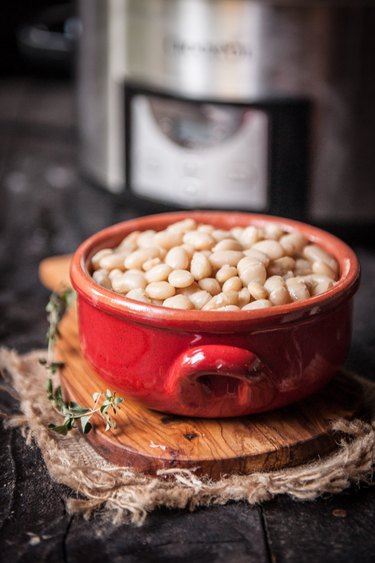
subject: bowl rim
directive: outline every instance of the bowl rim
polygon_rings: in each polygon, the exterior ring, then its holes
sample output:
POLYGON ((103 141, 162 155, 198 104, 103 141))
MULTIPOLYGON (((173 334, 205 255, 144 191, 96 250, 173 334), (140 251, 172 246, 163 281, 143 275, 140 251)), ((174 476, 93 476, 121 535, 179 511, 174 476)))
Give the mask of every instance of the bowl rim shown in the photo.
POLYGON ((280 216, 232 211, 206 211, 181 211, 142 216, 120 222, 100 230, 83 241, 74 253, 70 270, 71 282, 78 295, 95 307, 116 316, 129 318, 147 324, 189 329, 209 330, 218 329, 229 330, 241 327, 246 327, 302 321, 331 310, 353 295, 358 287, 360 274, 360 266, 356 255, 349 245, 334 235, 310 224, 280 216), (341 276, 334 286, 322 294, 304 300, 268 308, 243 311, 207 311, 174 309, 132 300, 105 288, 96 283, 88 272, 87 265, 93 254, 106 246, 105 242, 111 239, 120 242, 124 236, 135 230, 145 230, 153 228, 164 228, 169 224, 190 217, 202 222, 217 224, 219 228, 230 228, 239 224, 254 224, 260 226, 271 223, 279 224, 288 231, 300 230, 313 242, 320 245, 336 258, 340 266, 341 276))

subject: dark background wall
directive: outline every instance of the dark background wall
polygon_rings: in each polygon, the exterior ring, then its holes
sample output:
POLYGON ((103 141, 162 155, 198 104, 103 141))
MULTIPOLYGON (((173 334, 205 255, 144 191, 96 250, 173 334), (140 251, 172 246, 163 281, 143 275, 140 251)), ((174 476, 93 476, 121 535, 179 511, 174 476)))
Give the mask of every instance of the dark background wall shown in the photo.
POLYGON ((68 3, 61 0, 13 0, 1 2, 0 21, 0 75, 16 74, 22 71, 24 72, 30 69, 30 63, 25 56, 21 54, 17 38, 17 34, 21 26, 38 19, 40 14, 44 11, 59 6, 67 5, 68 3))

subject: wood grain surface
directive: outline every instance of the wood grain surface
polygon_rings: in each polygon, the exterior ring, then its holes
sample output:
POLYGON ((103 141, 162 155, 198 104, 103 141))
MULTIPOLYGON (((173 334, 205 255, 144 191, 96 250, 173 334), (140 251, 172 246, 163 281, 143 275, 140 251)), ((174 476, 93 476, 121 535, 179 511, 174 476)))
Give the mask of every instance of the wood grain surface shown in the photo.
MULTIPOLYGON (((330 431, 331 421, 338 417, 350 418, 358 405, 360 390, 345 374, 338 374, 334 381, 318 394, 296 404, 268 413, 229 419, 204 419, 180 417, 152 411, 125 397, 123 408, 117 415, 118 429, 105 432, 99 417, 92 432, 86 437, 102 456, 118 465, 129 465, 141 471, 151 474, 162 468, 194 468, 197 473, 216 478, 223 474, 270 470, 297 465, 327 453, 335 446, 338 436, 330 431)), ((67 397, 85 406, 92 405, 92 394, 96 391, 105 391, 106 385, 84 360, 80 350, 75 308, 64 317, 60 327, 61 337, 57 343, 56 356, 66 364, 61 374, 63 388, 67 397)))

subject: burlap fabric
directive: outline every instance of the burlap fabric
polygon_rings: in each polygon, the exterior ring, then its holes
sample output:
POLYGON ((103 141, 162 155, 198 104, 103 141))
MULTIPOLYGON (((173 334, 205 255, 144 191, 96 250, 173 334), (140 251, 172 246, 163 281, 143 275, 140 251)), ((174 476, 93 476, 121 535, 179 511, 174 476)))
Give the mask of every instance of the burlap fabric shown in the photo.
MULTIPOLYGON (((350 421, 340 420, 335 422, 334 429, 345 434, 335 453, 306 465, 272 472, 225 476, 218 481, 198 478, 193 472, 186 470, 159 470, 157 477, 149 477, 134 471, 130 468, 114 466, 100 457, 79 432, 75 431, 64 437, 49 431, 46 425, 50 422, 59 422, 59 417, 48 400, 44 389, 46 377, 45 369, 38 363, 42 353, 38 351, 22 356, 6 349, 0 349, 0 368, 4 383, 17 393, 22 414, 8 418, 5 423, 12 426, 21 426, 29 444, 33 436, 41 450, 47 467, 52 478, 72 489, 72 495, 65 500, 69 512, 82 512, 87 518, 95 508, 101 507, 114 522, 126 519, 138 525, 143 523, 148 513, 158 507, 185 508, 192 510, 197 507, 243 500, 253 504, 270 499, 276 495, 287 494, 297 500, 312 500, 326 493, 337 493, 349 487, 351 483, 370 480, 375 456, 375 415, 370 416, 368 423, 358 419, 350 421)), ((368 385, 372 389, 372 385, 363 381, 363 385, 368 385)))

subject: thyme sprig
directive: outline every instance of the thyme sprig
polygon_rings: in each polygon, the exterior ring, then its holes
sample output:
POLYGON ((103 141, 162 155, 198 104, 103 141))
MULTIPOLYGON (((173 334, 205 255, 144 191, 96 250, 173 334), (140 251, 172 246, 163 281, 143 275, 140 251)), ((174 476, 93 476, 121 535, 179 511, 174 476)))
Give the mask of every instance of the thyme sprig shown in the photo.
POLYGON ((68 288, 60 293, 54 292, 51 295, 46 307, 47 319, 49 324, 46 337, 48 342, 47 357, 46 359, 41 359, 40 363, 46 367, 53 375, 63 366, 63 362, 57 362, 54 358, 54 348, 56 340, 60 336, 59 327, 61 321, 65 313, 72 305, 76 297, 75 291, 71 288, 68 288))
MULTIPOLYGON (((124 399, 116 396, 116 392, 112 392, 108 388, 106 392, 95 392, 93 395, 94 404, 92 408, 83 407, 77 403, 72 401, 64 401, 61 386, 54 387, 51 376, 46 381, 46 390, 48 398, 53 404, 55 408, 60 414, 64 416, 64 420, 62 424, 56 424, 52 423, 48 424, 48 428, 60 434, 65 435, 74 428, 76 428, 79 420, 83 432, 87 434, 93 427, 91 420, 94 415, 100 416, 104 422, 106 431, 117 428, 117 422, 112 417, 120 410, 120 406, 124 399)), ((40 359, 39 361, 52 375, 65 365, 63 362, 56 361, 54 355, 54 349, 56 341, 60 336, 59 326, 62 319, 67 310, 71 307, 75 299, 76 295, 73 289, 68 288, 60 293, 53 292, 46 307, 47 317, 49 325, 47 336, 48 345, 47 358, 40 359)))
POLYGON ((51 423, 47 426, 52 430, 60 434, 65 435, 71 430, 76 427, 76 422, 80 421, 82 432, 87 433, 92 429, 91 418, 95 415, 99 415, 105 423, 106 432, 112 428, 117 429, 117 422, 110 416, 110 410, 114 415, 122 408, 120 406, 124 399, 116 396, 116 392, 112 393, 108 388, 106 392, 95 392, 93 395, 94 406, 90 408, 83 407, 77 403, 71 401, 65 402, 62 396, 61 385, 54 389, 51 378, 48 378, 46 386, 47 396, 53 403, 57 411, 64 416, 64 422, 60 425, 51 423))

